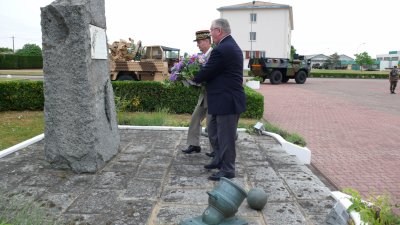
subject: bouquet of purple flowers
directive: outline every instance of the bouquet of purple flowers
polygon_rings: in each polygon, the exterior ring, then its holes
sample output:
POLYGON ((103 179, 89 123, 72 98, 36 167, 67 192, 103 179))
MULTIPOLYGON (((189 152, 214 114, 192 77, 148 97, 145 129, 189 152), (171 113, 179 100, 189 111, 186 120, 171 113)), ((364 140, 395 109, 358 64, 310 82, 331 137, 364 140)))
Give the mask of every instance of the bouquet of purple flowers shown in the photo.
POLYGON ((191 85, 201 86, 200 85, 193 82, 192 80, 196 74, 200 71, 201 67, 206 63, 206 58, 205 60, 204 54, 195 54, 190 57, 186 57, 182 60, 177 63, 175 63, 173 67, 171 69, 170 81, 177 82, 175 81, 180 81, 184 83, 185 85, 188 83, 191 85))

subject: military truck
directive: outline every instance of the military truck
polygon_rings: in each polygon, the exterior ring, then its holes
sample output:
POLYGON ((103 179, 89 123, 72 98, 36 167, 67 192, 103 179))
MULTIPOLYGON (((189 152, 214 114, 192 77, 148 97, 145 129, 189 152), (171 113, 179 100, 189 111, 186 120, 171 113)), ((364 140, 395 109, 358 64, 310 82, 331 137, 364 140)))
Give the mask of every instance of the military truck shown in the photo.
POLYGON ((132 42, 128 42, 123 40, 119 42, 115 42, 111 45, 109 45, 110 53, 110 77, 112 81, 117 80, 121 81, 128 80, 139 80, 162 81, 169 76, 171 66, 172 67, 175 62, 178 62, 179 58, 180 50, 176 48, 172 48, 158 45, 141 47, 141 43, 140 41, 135 45, 132 39, 128 39, 132 42))
POLYGON ((300 84, 304 84, 310 72, 311 66, 310 68, 311 62, 310 60, 305 60, 304 56, 300 56, 296 54, 293 56, 293 60, 284 58, 251 58, 249 61, 249 67, 252 75, 256 77, 260 77, 262 82, 269 78, 271 84, 276 84, 285 83, 289 81, 289 79, 294 79, 296 83, 300 84))

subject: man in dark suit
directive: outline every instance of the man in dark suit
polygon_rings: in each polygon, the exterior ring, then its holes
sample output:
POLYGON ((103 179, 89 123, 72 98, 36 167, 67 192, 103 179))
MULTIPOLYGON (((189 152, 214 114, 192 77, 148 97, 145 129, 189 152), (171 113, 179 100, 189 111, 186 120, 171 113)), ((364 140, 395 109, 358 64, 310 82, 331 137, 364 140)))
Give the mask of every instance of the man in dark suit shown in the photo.
POLYGON ((216 154, 210 164, 203 166, 207 169, 220 169, 220 171, 211 175, 208 179, 213 180, 218 180, 222 177, 231 178, 235 177, 235 162, 236 156, 235 139, 238 122, 240 116, 246 109, 246 101, 243 85, 243 56, 242 51, 231 35, 229 22, 225 19, 217 19, 212 22, 210 30, 212 39, 216 46, 213 50, 207 63, 194 78, 195 83, 206 82, 206 89, 208 101, 208 113, 210 117, 208 124, 208 134, 211 145, 216 154))

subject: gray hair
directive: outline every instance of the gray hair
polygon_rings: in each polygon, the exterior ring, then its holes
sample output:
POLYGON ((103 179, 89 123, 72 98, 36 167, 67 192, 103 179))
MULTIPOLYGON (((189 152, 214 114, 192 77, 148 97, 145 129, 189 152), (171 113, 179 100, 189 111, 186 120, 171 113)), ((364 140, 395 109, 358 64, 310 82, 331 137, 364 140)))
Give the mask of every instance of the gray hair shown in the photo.
POLYGON ((214 28, 215 27, 221 28, 221 30, 225 33, 229 35, 230 33, 231 35, 231 31, 230 26, 228 20, 222 18, 216 19, 212 22, 214 28))

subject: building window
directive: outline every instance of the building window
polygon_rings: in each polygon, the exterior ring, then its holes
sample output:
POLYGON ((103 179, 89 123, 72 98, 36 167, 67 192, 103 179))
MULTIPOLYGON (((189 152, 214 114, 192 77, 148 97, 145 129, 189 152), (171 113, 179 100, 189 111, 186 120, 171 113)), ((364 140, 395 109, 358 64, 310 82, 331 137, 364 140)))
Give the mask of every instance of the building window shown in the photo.
POLYGON ((265 58, 265 51, 245 51, 245 59, 254 58, 265 58))
POLYGON ((250 32, 250 41, 256 41, 256 32, 250 32))
POLYGON ((251 13, 250 16, 250 22, 253 23, 257 22, 257 14, 255 13, 251 13))

